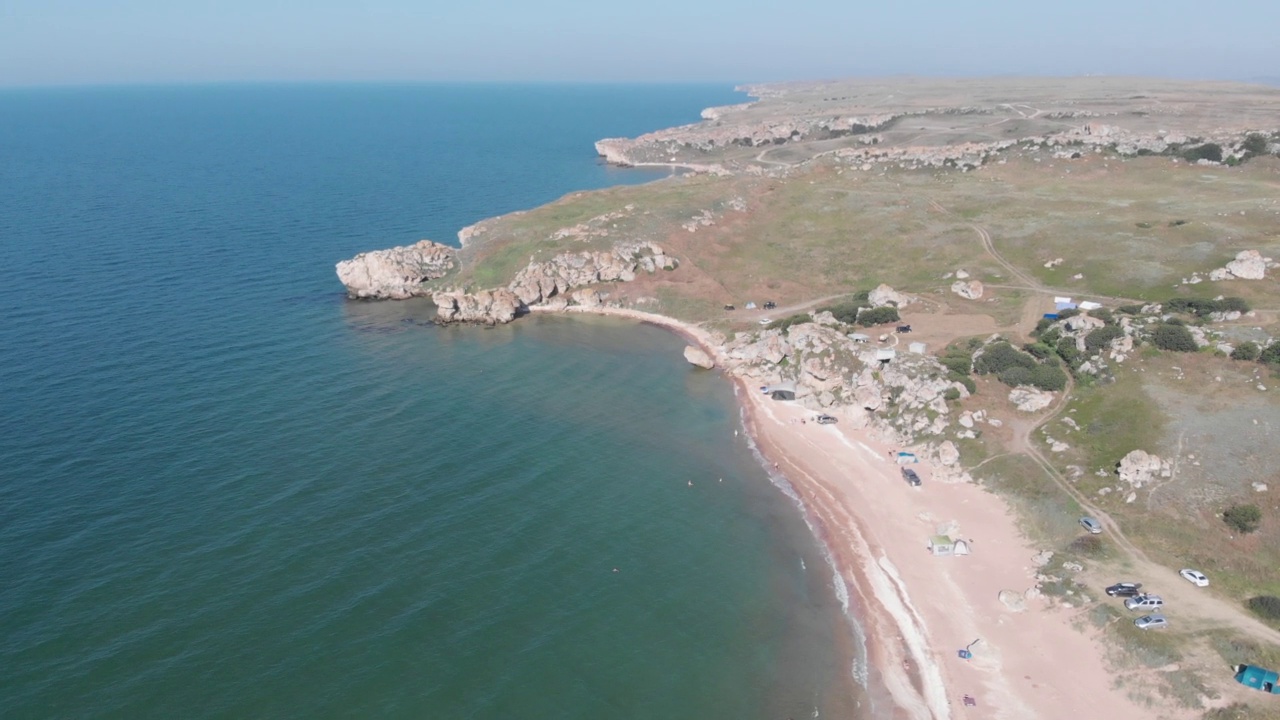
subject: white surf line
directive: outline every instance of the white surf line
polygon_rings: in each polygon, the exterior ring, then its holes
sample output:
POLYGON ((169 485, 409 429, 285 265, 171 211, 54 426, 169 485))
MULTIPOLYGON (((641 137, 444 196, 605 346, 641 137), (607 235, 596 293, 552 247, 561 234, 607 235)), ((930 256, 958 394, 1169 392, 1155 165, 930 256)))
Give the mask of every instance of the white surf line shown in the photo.
MULTIPOLYGON (((892 562, 882 552, 877 559, 855 521, 851 534, 846 535, 854 543, 855 556, 859 558, 872 594, 893 620, 907 649, 920 674, 922 689, 918 692, 908 683, 903 687, 898 673, 886 673, 885 681, 897 701, 917 720, 950 720, 951 712, 941 668, 931 651, 925 621, 910 601, 905 585, 892 562)), ((842 442, 852 449, 858 449, 839 433, 842 442)), ((878 457, 871 449, 859 442, 859 446, 871 455, 878 457)), ((813 441, 802 437, 808 445, 820 450, 813 441)))

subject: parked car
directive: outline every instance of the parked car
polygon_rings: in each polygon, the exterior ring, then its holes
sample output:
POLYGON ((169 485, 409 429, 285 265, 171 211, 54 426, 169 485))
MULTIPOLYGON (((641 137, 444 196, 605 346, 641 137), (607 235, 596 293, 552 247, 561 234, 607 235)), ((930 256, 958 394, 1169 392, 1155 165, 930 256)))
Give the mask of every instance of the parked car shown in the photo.
POLYGON ((727 304, 722 307, 726 311, 732 311, 736 309, 734 305, 730 304, 727 304))
POLYGON ((769 325, 772 321, 770 318, 762 318, 758 321, 761 326, 765 326, 769 325))
POLYGON ((1113 597, 1133 597, 1141 594, 1140 590, 1142 583, 1126 582, 1121 582, 1105 588, 1106 594, 1113 597))
POLYGON ((1146 615, 1135 619, 1134 624, 1140 629, 1162 629, 1168 627, 1168 621, 1164 615, 1156 614, 1151 615, 1146 615))
POLYGON ((1187 568, 1189 569, 1182 569, 1179 574, 1184 578, 1198 587, 1206 587, 1210 584, 1208 578, 1202 573, 1196 570, 1187 568))
POLYGON ((901 333, 908 333, 912 332, 912 327, 908 324, 904 324, 896 326, 896 332, 901 333))
POLYGON ((1125 601, 1125 607, 1129 610, 1158 610, 1163 607, 1163 599, 1155 595, 1144 594, 1132 597, 1125 601))
POLYGON ((904 479, 912 486, 921 486, 922 482, 920 477, 913 469, 904 467, 901 471, 904 479))
POLYGON ((838 420, 833 416, 826 414, 821 414, 817 416, 816 421, 819 424, 835 424, 838 420))
POLYGON ((1081 518, 1079 522, 1087 531, 1093 534, 1100 534, 1102 531, 1102 526, 1100 522, 1094 518, 1086 516, 1081 518))
POLYGON ((767 310, 775 309, 777 306, 774 301, 767 301, 763 304, 763 308, 767 310))

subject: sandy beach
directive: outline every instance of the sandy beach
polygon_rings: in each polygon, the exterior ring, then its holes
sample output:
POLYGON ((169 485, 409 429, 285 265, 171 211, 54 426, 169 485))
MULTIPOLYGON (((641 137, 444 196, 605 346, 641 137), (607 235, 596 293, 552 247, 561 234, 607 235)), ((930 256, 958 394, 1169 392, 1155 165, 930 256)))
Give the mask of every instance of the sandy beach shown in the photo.
MULTIPOLYGON (((763 456, 796 489, 813 528, 832 556, 865 629, 872 685, 881 684, 893 709, 876 706, 874 716, 926 720, 981 718, 1066 720, 1081 717, 1156 717, 1155 711, 1130 701, 1122 690, 1113 688, 1100 642, 1073 627, 1076 612, 1033 597, 1020 612, 1009 609, 998 597, 1002 589, 1022 593, 1035 586, 1034 547, 1020 532, 1009 506, 1000 498, 975 484, 933 482, 933 468, 923 462, 913 466, 924 480, 921 487, 911 487, 903 479, 892 449, 876 441, 870 431, 851 431, 839 424, 821 426, 812 421, 817 414, 794 403, 773 401, 734 377, 747 425, 763 456), (951 537, 968 541, 971 554, 959 557, 933 557, 927 539, 946 527, 951 537), (958 650, 971 646, 972 659, 959 658, 958 650)), ((702 346, 714 358, 717 348, 701 329, 661 316, 630 310, 601 309, 596 312, 659 324, 702 346)))

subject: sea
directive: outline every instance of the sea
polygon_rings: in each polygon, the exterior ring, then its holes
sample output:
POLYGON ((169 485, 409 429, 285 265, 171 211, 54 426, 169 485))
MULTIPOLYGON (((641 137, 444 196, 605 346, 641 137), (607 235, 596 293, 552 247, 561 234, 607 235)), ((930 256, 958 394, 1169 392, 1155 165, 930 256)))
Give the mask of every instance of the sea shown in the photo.
POLYGON ((660 180, 667 172, 608 168, 595 157, 592 142, 695 121, 701 108, 745 100, 726 85, 257 85, 19 89, 0 91, 0 476, 0 717, 24 718, 844 718, 855 712, 849 625, 832 574, 799 509, 751 451, 729 381, 686 364, 680 339, 656 327, 616 319, 533 317, 496 329, 434 327, 430 303, 349 301, 334 273, 334 263, 357 253, 427 239, 455 243, 458 229, 484 218, 543 204, 571 191, 660 180))

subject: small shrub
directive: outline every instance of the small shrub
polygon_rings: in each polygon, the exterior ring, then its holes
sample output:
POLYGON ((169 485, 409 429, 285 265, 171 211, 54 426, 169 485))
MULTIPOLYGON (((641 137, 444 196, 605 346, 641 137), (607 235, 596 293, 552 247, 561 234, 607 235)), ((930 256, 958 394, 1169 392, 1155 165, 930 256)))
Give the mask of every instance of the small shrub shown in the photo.
POLYGON ((1028 343, 1023 346, 1023 350, 1034 357, 1038 360, 1044 361, 1051 358, 1056 358, 1056 352, 1052 346, 1041 343, 1028 343))
POLYGON ((1059 367, 1043 363, 1032 370, 1030 383, 1036 387, 1048 391, 1061 391, 1067 386, 1067 374, 1059 367))
POLYGON ((1260 508, 1253 504, 1233 505, 1223 512, 1223 521, 1242 534, 1247 534, 1257 530, 1261 522, 1262 517, 1260 508))
POLYGON ((1108 325, 1093 330, 1086 336, 1085 341, 1086 347, 1088 354, 1096 354, 1105 348, 1111 341, 1124 336, 1124 332, 1119 326, 1113 325, 1108 325))
POLYGON ((1246 361, 1255 361, 1259 359, 1261 350, 1255 342, 1246 341, 1237 346, 1232 352, 1230 357, 1235 360, 1246 361))
POLYGON ((1269 345, 1259 353, 1258 360, 1263 363, 1271 365, 1280 365, 1280 340, 1269 345))
POLYGON ((1106 308, 1100 308, 1095 310, 1090 311, 1091 316, 1103 321, 1105 323, 1109 325, 1114 323, 1115 321, 1114 315, 1112 311, 1106 308))
POLYGON ((1068 308, 1057 312, 1058 318, 1061 320, 1070 318, 1080 314, 1080 310, 1075 308, 1068 308))
POLYGON ((954 373, 949 373, 947 379, 953 382, 957 382, 964 386, 971 396, 977 392, 976 384, 972 378, 954 373))
POLYGON ((1055 350, 1059 357, 1070 366, 1074 367, 1083 359, 1083 355, 1077 348, 1074 338, 1064 337, 1059 339, 1055 346, 1055 350))
POLYGON ((1271 620, 1280 620, 1280 597, 1264 595, 1250 598, 1246 603, 1247 607, 1253 612, 1261 617, 1271 620))
POLYGON ((944 400, 949 402, 959 400, 960 398, 960 391, 954 387, 949 387, 943 394, 944 400))
POLYGON ((857 323, 866 327, 898 321, 900 318, 897 308, 892 306, 884 306, 877 308, 873 308, 863 309, 857 316, 857 323))
POLYGON ((1036 361, 1032 356, 1016 349, 1006 341, 990 344, 974 362, 974 370, 980 374, 998 374, 1011 367, 1023 367, 1029 370, 1035 367, 1036 361))
POLYGON ((767 325, 766 329, 786 330, 793 325, 810 322, 812 317, 806 313, 801 313, 774 321, 767 325))
POLYGON ((1055 321, 1048 318, 1041 318, 1034 329, 1031 334, 1033 337, 1037 337, 1049 329, 1055 321))
POLYGON ((1268 141, 1265 135, 1258 133, 1250 133, 1242 144, 1242 148, 1248 157, 1265 154, 1268 147, 1268 141))
POLYGON ((1139 315, 1142 311, 1143 305, 1139 304, 1128 304, 1126 305, 1122 305, 1117 308, 1118 311, 1129 315, 1139 315))
POLYGON ((1023 366, 1013 366, 1000 371, 997 376, 1002 383, 1011 387, 1016 387, 1024 385, 1032 385, 1034 377, 1034 370, 1023 366))
POLYGON ((1156 327, 1152 337, 1153 342, 1159 349, 1180 352, 1195 352, 1198 347, 1190 331, 1184 326, 1171 323, 1163 323, 1156 327))
POLYGON ((972 366, 972 359, 967 355, 955 355, 949 354, 940 358, 939 362, 951 372, 959 375, 966 376, 970 374, 972 366))
POLYGON ((1095 535, 1083 535, 1073 540, 1068 546, 1068 551, 1082 557, 1098 557, 1105 554, 1105 546, 1101 538, 1095 535))
POLYGON ((859 311, 864 308, 869 304, 864 298, 860 300, 858 295, 850 298, 844 299, 832 305, 826 306, 818 309, 818 312, 829 311, 839 321, 848 324, 854 324, 857 319, 859 311))
POLYGON ((1213 162, 1222 162, 1223 155, 1221 146, 1215 143, 1207 143, 1185 150, 1182 155, 1185 160, 1192 163, 1202 159, 1209 160, 1213 162))

